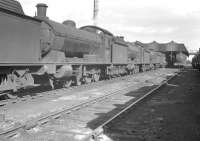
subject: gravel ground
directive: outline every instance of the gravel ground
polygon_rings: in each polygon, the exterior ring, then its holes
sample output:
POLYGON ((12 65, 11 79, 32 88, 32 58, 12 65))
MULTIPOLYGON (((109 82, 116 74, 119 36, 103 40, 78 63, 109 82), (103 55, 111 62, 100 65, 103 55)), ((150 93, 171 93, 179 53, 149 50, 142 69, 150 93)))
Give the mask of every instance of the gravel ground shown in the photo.
POLYGON ((185 70, 173 80, 167 86, 162 88, 160 92, 155 96, 152 97, 145 102, 138 105, 124 116, 120 119, 118 119, 108 126, 105 130, 104 140, 123 141, 200 141, 200 72, 190 69, 185 70))
POLYGON ((37 126, 31 129, 26 131, 25 133, 19 132, 10 139, 16 141, 24 141, 28 140, 33 141, 74 141, 78 141, 82 140, 88 136, 92 133, 92 131, 122 110, 123 109, 155 87, 163 81, 170 75, 172 75, 175 70, 165 69, 160 70, 144 73, 140 75, 129 78, 129 80, 125 79, 120 81, 118 79, 117 83, 106 85, 103 87, 96 88, 96 90, 83 91, 80 95, 74 93, 74 96, 64 96, 53 100, 55 101, 47 106, 49 107, 56 108, 62 101, 69 104, 68 102, 76 103, 81 101, 76 101, 79 99, 82 101, 86 99, 89 95, 91 96, 97 94, 102 94, 104 90, 118 89, 122 90, 124 86, 132 86, 128 88, 116 93, 110 97, 87 106, 88 107, 83 107, 74 111, 70 113, 63 114, 58 118, 37 126), (60 102, 58 103, 54 103, 55 102, 60 102))
POLYGON ((5 117, 5 121, 4 122, 0 122, 0 131, 2 130, 6 130, 18 124, 33 120, 33 119, 49 113, 54 112, 60 110, 64 108, 69 108, 76 105, 93 98, 101 96, 106 94, 107 91, 112 92, 116 90, 116 88, 121 88, 125 87, 130 83, 134 83, 132 84, 136 87, 134 89, 136 90, 141 88, 141 87, 157 85, 161 83, 168 75, 172 74, 177 70, 167 69, 162 69, 154 71, 143 73, 132 77, 129 82, 126 80, 119 80, 109 84, 100 86, 88 87, 88 89, 85 89, 81 91, 76 91, 78 90, 72 91, 61 91, 61 95, 54 97, 45 97, 39 100, 35 99, 31 101, 25 101, 25 102, 12 105, 9 106, 4 113, 5 117), (136 82, 139 85, 135 85, 136 82))

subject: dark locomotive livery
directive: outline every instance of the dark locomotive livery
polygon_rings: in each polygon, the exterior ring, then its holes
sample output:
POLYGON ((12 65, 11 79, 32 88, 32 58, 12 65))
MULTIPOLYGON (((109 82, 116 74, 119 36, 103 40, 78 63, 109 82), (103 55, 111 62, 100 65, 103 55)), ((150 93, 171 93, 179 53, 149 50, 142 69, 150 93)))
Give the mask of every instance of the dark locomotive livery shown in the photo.
POLYGON ((165 55, 157 51, 149 50, 137 44, 124 41, 123 37, 114 36, 113 34, 106 30, 95 26, 85 26, 78 29, 74 21, 68 20, 63 22, 62 24, 51 20, 46 16, 47 5, 43 4, 37 4, 37 17, 30 17, 25 15, 20 4, 13 0, 0 0, 0 47, 0 76, 1 82, 0 87, 0 91, 11 90, 15 91, 20 88, 24 88, 29 85, 46 84, 50 84, 52 88, 59 85, 59 86, 68 87, 73 83, 79 85, 82 83, 88 83, 98 81, 98 80, 128 74, 132 74, 140 71, 144 71, 157 68, 165 65, 165 55))
POLYGON ((196 55, 192 58, 192 66, 195 70, 196 69, 200 70, 200 48, 196 55))

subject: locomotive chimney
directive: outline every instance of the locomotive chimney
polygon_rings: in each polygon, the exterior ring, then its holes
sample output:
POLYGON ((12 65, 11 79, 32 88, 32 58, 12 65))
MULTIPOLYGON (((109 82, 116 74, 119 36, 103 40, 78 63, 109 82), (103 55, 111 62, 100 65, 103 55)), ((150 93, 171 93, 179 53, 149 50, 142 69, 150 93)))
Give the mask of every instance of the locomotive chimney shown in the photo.
POLYGON ((35 17, 43 19, 41 18, 47 18, 46 14, 47 10, 47 6, 48 7, 46 4, 40 3, 36 5, 37 9, 37 16, 35 17))

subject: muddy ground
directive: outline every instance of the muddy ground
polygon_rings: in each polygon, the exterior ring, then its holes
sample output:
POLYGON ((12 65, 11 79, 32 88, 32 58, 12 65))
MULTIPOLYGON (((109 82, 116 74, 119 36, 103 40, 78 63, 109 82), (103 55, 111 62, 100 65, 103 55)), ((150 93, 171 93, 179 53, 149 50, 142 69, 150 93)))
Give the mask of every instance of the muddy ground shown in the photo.
POLYGON ((166 87, 162 88, 160 92, 154 97, 149 98, 145 103, 141 103, 131 110, 126 115, 121 118, 116 120, 105 129, 105 135, 111 140, 118 141, 181 141, 200 141, 200 72, 190 69, 185 70, 168 84, 166 87))

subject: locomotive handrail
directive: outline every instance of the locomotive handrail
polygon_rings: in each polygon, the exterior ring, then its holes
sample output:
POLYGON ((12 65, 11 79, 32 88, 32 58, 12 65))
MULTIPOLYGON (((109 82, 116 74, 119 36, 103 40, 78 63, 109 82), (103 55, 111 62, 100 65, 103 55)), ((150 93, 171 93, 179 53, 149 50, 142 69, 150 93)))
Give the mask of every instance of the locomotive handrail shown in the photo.
POLYGON ((107 30, 104 29, 96 26, 91 25, 87 25, 87 26, 80 27, 79 29, 84 29, 89 27, 90 28, 97 29, 101 31, 106 34, 111 35, 109 36, 113 36, 113 34, 107 30))

